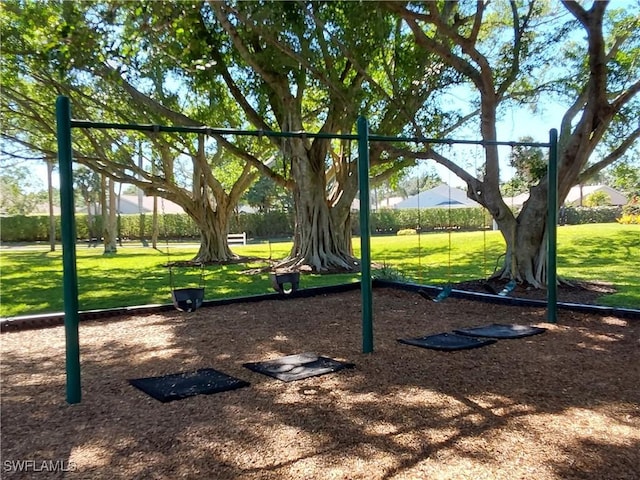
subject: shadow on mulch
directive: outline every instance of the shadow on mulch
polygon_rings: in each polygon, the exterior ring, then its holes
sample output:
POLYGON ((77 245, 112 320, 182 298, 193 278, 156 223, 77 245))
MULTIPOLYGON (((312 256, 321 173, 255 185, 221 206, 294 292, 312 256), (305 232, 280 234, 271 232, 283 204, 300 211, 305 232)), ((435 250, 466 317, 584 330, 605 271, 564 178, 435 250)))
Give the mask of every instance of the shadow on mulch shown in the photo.
MULTIPOLYGON (((558 285, 557 291, 558 301, 562 302, 594 305, 599 304, 598 298, 604 295, 608 295, 617 292, 613 286, 604 283, 592 282, 575 282, 564 282, 558 285)), ((460 290, 487 293, 499 293, 506 287, 507 280, 472 280, 453 284, 453 288, 460 290)), ((536 288, 519 284, 509 295, 510 297, 540 300, 547 300, 547 292, 546 288, 536 288)))

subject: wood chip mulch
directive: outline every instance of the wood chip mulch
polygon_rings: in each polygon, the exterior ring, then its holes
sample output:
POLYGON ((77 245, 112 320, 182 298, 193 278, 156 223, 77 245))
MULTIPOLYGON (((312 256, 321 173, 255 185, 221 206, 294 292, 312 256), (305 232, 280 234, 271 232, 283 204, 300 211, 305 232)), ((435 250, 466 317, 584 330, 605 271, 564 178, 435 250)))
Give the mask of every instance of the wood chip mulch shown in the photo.
POLYGON ((475 479, 637 479, 640 465, 640 321, 560 310, 557 324, 545 324, 545 309, 495 305, 450 298, 441 303, 430 302, 413 293, 381 288, 374 291, 374 353, 362 354, 360 292, 202 308, 192 313, 175 312, 84 322, 80 326, 83 396, 81 404, 69 405, 65 402, 64 327, 1 334, 2 360, 1 432, 2 478, 129 479, 475 479), (162 404, 128 384, 128 379, 168 374, 210 367, 250 382, 251 386, 162 404), (440 352, 401 344, 396 340, 491 323, 514 323, 546 327, 543 334, 457 352, 440 352), (356 364, 355 368, 286 384, 246 369, 241 364, 308 351, 356 364), (34 473, 35 467, 52 471, 34 473))

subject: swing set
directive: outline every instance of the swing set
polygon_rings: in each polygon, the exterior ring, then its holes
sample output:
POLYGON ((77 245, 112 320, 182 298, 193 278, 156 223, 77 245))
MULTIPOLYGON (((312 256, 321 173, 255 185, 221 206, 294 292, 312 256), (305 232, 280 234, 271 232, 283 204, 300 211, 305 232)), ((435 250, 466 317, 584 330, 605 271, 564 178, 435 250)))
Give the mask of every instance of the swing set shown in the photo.
MULTIPOLYGON (((72 164, 73 160, 71 132, 73 128, 129 130, 151 132, 171 132, 194 133, 209 135, 239 135, 259 137, 313 138, 358 140, 358 170, 360 213, 361 281, 362 353, 373 353, 373 311, 370 236, 369 160, 369 141, 427 144, 514 145, 514 142, 491 142, 467 140, 429 139, 422 137, 370 135, 368 123, 365 117, 360 116, 357 121, 357 134, 261 131, 252 131, 206 127, 166 126, 100 122, 72 119, 69 97, 59 96, 56 101, 56 116, 61 202, 61 233, 62 239, 64 318, 66 345, 67 402, 71 404, 81 402, 78 287, 75 245, 76 235, 72 164)), ((556 240, 557 210, 557 130, 551 129, 549 143, 516 143, 522 145, 550 148, 548 224, 548 320, 555 324, 557 315, 556 240)), ((198 303, 186 304, 187 309, 198 303)))
MULTIPOLYGON (((448 234, 448 239, 447 282, 444 286, 440 287, 438 292, 435 296, 431 295, 424 289, 419 289, 418 294, 428 300, 438 303, 442 302, 450 296, 453 290, 453 286, 451 281, 452 273, 452 261, 451 257, 452 247, 452 232, 453 228, 451 210, 452 212, 451 177, 447 184, 448 189, 447 210, 447 220, 446 227, 448 234)), ((489 282, 489 277, 487 274, 487 245, 486 226, 485 222, 486 218, 486 208, 482 206, 481 219, 479 224, 483 232, 483 277, 482 286, 488 293, 504 297, 509 295, 514 291, 517 286, 516 280, 512 277, 501 290, 497 291, 489 282)), ((422 281, 422 261, 421 238, 422 227, 421 222, 420 187, 419 175, 417 181, 418 192, 416 196, 417 202, 417 226, 416 230, 418 234, 417 248, 418 252, 418 272, 422 281)), ((505 144, 511 146, 512 148, 516 145, 533 145, 525 142, 505 142, 505 144)), ((494 274, 497 269, 499 259, 505 255, 504 253, 497 258, 494 274)), ((476 159, 478 155, 474 155, 474 166, 476 171, 478 171, 476 159)))

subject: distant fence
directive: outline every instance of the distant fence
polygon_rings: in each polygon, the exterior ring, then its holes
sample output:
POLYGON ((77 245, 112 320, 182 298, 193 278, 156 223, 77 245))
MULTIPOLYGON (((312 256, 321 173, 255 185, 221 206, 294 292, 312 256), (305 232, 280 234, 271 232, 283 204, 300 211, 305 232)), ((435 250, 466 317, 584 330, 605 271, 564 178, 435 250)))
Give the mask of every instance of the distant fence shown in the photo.
POLYGON ((246 232, 242 232, 242 233, 235 234, 231 234, 231 233, 227 235, 227 243, 230 245, 246 245, 247 243, 247 237, 246 232))

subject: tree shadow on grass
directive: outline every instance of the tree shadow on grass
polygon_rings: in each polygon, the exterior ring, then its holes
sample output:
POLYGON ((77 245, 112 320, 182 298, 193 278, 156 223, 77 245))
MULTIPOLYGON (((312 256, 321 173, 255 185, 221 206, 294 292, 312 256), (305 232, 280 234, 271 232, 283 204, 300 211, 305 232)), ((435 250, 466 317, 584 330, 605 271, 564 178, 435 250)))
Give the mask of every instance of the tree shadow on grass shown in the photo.
POLYGON ((608 235, 606 239, 600 237, 594 238, 590 238, 584 237, 573 240, 569 248, 559 249, 558 254, 560 264, 565 263, 569 265, 583 265, 588 268, 607 268, 618 263, 622 265, 627 263, 636 259, 640 260, 640 240, 637 236, 630 233, 622 232, 608 235), (584 251, 590 252, 589 256, 585 258, 584 251))

